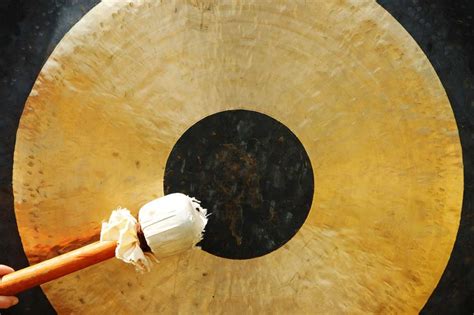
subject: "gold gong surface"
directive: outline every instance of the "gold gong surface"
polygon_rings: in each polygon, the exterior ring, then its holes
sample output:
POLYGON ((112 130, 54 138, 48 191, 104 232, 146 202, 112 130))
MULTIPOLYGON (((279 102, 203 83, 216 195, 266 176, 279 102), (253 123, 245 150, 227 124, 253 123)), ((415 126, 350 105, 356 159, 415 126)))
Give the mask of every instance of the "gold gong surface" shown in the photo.
POLYGON ((280 249, 261 257, 247 260, 229 260, 196 250, 163 260, 148 275, 141 275, 119 260, 109 261, 42 286, 58 314, 251 313, 405 314, 418 313, 434 290, 449 259, 460 220, 463 186, 461 147, 453 113, 444 90, 428 60, 409 34, 376 1, 200 1, 103 1, 82 18, 61 41, 44 66, 27 101, 18 131, 13 174, 16 216, 23 244, 31 263, 90 242, 96 237, 101 223, 116 206, 128 207, 135 215, 142 204, 163 194, 164 165, 174 144, 189 127, 209 114, 232 109, 245 109, 264 113, 286 125, 302 141, 314 169, 315 189, 311 213, 298 233, 280 249))

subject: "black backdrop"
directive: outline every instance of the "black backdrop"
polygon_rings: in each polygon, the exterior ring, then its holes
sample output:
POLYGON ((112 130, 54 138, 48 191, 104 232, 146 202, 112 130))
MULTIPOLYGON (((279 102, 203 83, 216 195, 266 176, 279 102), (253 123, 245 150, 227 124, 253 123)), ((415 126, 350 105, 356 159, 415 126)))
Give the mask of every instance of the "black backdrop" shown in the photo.
MULTIPOLYGON (((421 314, 474 314, 474 172, 474 0, 379 0, 378 2, 398 20, 418 43, 428 57, 438 74, 445 88, 454 111, 460 134, 463 151, 465 187, 461 222, 455 246, 448 265, 438 286, 423 309, 421 314)), ((96 0, 0 0, 0 262, 18 268, 26 266, 27 262, 17 230, 13 208, 13 198, 11 182, 15 136, 20 116, 26 99, 43 64, 63 35, 87 12, 99 1, 96 0)), ((40 289, 35 289, 20 295, 21 303, 10 310, 2 311, 1 314, 51 314, 55 313, 48 301, 40 289)))

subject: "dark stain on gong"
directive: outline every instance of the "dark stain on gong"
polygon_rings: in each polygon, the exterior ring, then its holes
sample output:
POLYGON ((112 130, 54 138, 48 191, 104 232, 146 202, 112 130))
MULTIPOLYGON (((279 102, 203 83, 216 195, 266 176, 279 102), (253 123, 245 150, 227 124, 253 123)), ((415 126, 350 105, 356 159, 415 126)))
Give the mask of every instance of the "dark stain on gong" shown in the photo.
POLYGON ((199 244, 203 250, 218 256, 233 259, 247 259, 261 256, 276 250, 290 240, 298 231, 307 217, 311 206, 314 188, 314 179, 310 160, 303 146, 296 136, 285 126, 273 118, 257 112, 242 110, 232 110, 214 114, 203 119, 192 126, 182 135, 173 148, 167 161, 164 182, 165 194, 181 192, 201 200, 202 204, 211 213, 204 238, 199 244))

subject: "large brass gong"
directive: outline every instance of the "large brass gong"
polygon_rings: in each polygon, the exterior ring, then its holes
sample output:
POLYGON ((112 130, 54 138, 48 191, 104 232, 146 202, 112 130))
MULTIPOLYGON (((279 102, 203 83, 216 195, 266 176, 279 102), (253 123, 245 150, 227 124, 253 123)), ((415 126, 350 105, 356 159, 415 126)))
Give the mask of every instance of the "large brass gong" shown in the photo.
POLYGON ((309 313, 356 314, 379 313, 417 314, 435 288, 448 261, 459 224, 463 187, 462 158, 457 128, 446 94, 427 58, 406 31, 374 1, 200 1, 104 1, 91 10, 61 41, 43 68, 28 99, 18 131, 13 174, 16 216, 25 251, 32 263, 93 240, 101 223, 117 205, 130 208, 135 214, 145 202, 162 195, 165 163, 175 143, 192 124, 214 113, 238 108, 266 114, 284 124, 299 138, 310 158, 316 183, 310 214, 297 234, 282 247, 266 255, 248 260, 225 259, 197 250, 161 261, 150 274, 142 275, 116 259, 42 286, 49 299, 59 314, 246 313, 298 314, 309 313))

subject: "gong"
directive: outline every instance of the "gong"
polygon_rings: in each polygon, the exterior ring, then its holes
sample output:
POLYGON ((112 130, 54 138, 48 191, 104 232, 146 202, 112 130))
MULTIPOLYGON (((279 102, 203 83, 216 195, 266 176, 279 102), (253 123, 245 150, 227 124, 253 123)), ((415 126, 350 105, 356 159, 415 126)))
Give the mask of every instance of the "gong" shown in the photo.
POLYGON ((43 289, 58 313, 116 313, 153 312, 222 312, 230 308, 236 312, 363 313, 416 313, 422 308, 436 286, 449 259, 459 225, 463 187, 463 170, 459 137, 451 107, 437 75, 413 39, 384 9, 374 2, 300 3, 250 1, 242 4, 197 1, 169 3, 103 1, 82 18, 61 41, 44 66, 27 101, 18 129, 13 178, 16 217, 26 256, 33 263, 95 240, 100 224, 118 204, 136 211, 148 200, 179 189, 207 202, 211 214, 209 232, 201 245, 204 251, 194 251, 162 261, 145 278, 115 260, 45 285, 43 289))

